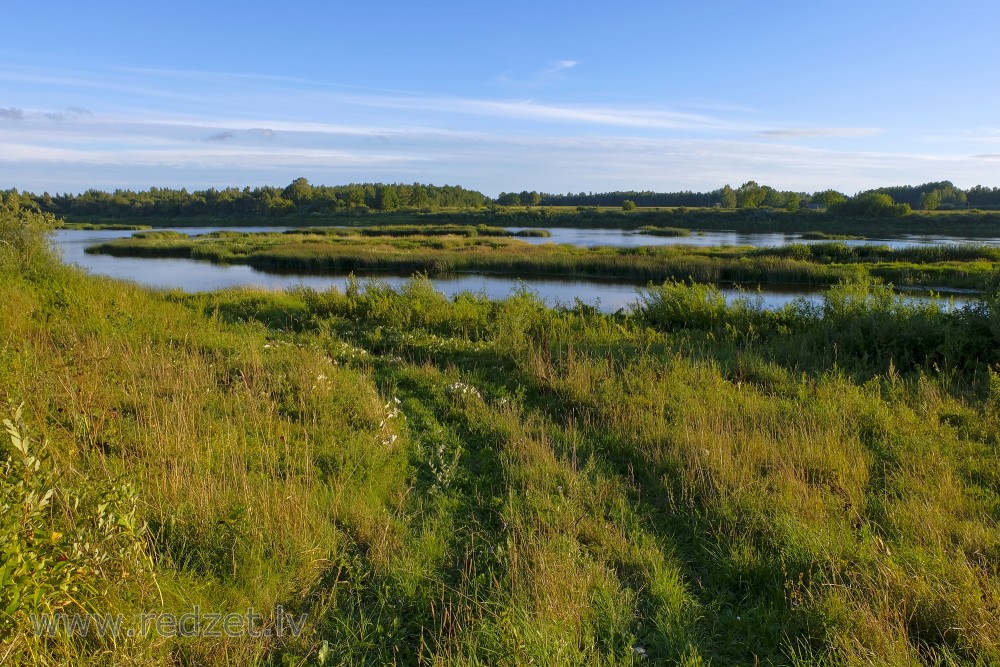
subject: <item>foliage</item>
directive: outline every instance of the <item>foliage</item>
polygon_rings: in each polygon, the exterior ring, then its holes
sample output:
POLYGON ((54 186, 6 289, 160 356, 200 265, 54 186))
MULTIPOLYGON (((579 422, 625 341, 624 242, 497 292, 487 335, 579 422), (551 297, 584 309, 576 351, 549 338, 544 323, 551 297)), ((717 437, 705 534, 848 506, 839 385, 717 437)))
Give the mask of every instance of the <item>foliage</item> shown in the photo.
POLYGON ((336 186, 314 186, 304 178, 299 178, 284 188, 271 187, 211 189, 192 192, 162 188, 152 188, 147 191, 116 190, 110 193, 91 189, 81 194, 30 195, 26 198, 47 212, 69 217, 134 218, 186 217, 206 215, 223 216, 285 216, 291 214, 317 214, 366 208, 390 211, 402 207, 464 207, 479 208, 486 199, 481 193, 456 186, 439 186, 420 184, 393 184, 367 183, 336 186))
MULTIPOLYGON (((34 436, 13 415, 3 455, 3 502, 16 508, 55 489, 39 512, 0 512, 0 552, 70 566, 37 570, 19 587, 52 607, 118 611, 259 610, 273 630, 275 605, 308 618, 300 637, 145 638, 106 644, 81 638, 31 639, 16 612, 12 634, 0 635, 0 658, 12 664, 295 664, 672 664, 879 665, 990 664, 1000 663, 1000 482, 995 461, 1000 421, 1000 309, 994 297, 960 310, 902 301, 877 281, 850 281, 834 287, 819 306, 800 301, 774 313, 758 307, 752 292, 728 306, 714 287, 675 281, 648 287, 642 310, 606 316, 582 307, 550 309, 526 291, 497 302, 470 293, 449 300, 421 277, 397 292, 380 283, 355 281, 346 291, 232 289, 206 294, 152 291, 53 265, 30 270, 4 264, 0 284, 0 331, 12 344, 0 346, 0 385, 7 398, 28 397, 34 436), (79 565, 88 573, 71 602, 60 592, 65 573, 79 565), (98 545, 109 561, 74 555, 68 544, 98 545)), ((734 262, 856 263, 896 253, 882 246, 795 245, 785 257, 742 249, 734 262)), ((990 257, 990 248, 911 249, 894 259, 914 263, 990 257)), ((496 255, 510 239, 424 237, 422 243, 480 244, 496 255)), ((260 240, 233 234, 213 239, 245 250, 260 240)))
POLYGON ((726 311, 726 299, 717 287, 702 284, 688 285, 674 281, 667 281, 660 285, 651 285, 642 291, 638 314, 656 326, 671 330, 689 328, 711 328, 721 321, 726 311))
POLYGON ((18 267, 23 270, 46 266, 55 260, 55 256, 48 243, 48 235, 56 225, 55 218, 51 215, 42 213, 35 208, 24 204, 13 192, 0 196, 0 267, 18 267))
POLYGON ((0 637, 13 645, 33 646, 37 640, 34 628, 41 614, 99 611, 98 601, 107 600, 109 592, 126 578, 146 577, 149 565, 135 490, 128 484, 102 486, 82 481, 71 487, 63 486, 46 442, 39 443, 29 432, 23 418, 23 406, 18 406, 3 423, 7 439, 0 453, 0 637))
POLYGON ((829 207, 832 211, 845 215, 857 215, 875 217, 898 217, 908 214, 911 208, 909 204, 896 204, 890 195, 879 192, 867 192, 853 197, 829 207))

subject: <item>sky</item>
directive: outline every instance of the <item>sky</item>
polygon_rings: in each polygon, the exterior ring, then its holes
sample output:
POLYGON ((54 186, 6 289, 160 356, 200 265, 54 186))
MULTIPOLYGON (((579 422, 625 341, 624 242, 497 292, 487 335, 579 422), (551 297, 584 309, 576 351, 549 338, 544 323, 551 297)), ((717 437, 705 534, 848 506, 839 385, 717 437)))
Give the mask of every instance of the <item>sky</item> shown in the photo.
POLYGON ((126 2, 66 3, 37 0, 7 5, 0 49, 0 187, 43 193, 170 187, 283 186, 301 176, 316 184, 395 182, 462 185, 495 196, 503 191, 598 192, 618 190, 705 191, 753 180, 784 190, 811 191, 833 188, 850 194, 875 187, 949 180, 961 187, 1000 186, 1000 52, 994 32, 1000 23, 1000 3, 985 1, 765 1, 558 2, 510 0, 504 3, 370 2, 126 2))

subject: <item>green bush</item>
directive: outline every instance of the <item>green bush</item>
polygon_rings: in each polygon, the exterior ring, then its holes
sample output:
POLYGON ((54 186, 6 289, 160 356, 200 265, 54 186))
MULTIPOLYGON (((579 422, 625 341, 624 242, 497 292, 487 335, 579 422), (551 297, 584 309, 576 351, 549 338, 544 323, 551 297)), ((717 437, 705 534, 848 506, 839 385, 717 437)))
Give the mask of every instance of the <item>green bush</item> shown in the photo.
POLYGON ((668 329, 691 328, 710 328, 718 324, 726 314, 726 299, 718 288, 713 285, 695 283, 690 285, 677 281, 669 280, 660 285, 650 284, 640 295, 639 314, 652 324, 668 329))
POLYGON ((145 530, 137 515, 137 496, 129 486, 103 487, 93 483, 74 488, 62 486, 46 442, 38 442, 28 433, 21 406, 3 421, 7 437, 0 451, 0 635, 27 636, 33 632, 31 615, 50 614, 63 610, 82 612, 94 611, 93 603, 107 595, 114 584, 146 571, 149 564, 143 534, 145 530))
POLYGON ((6 197, 0 196, 0 268, 6 267, 13 270, 40 269, 54 264, 56 256, 49 243, 48 235, 56 226, 56 220, 52 215, 21 206, 18 199, 11 194, 6 197))

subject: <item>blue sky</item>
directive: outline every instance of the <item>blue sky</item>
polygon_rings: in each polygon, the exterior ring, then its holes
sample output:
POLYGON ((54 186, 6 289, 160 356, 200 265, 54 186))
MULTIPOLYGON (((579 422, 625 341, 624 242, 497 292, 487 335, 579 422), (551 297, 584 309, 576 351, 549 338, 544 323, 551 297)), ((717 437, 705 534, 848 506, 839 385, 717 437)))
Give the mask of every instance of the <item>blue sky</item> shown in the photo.
POLYGON ((503 191, 707 190, 752 179, 783 189, 811 191, 832 187, 850 193, 871 187, 949 179, 961 186, 1000 185, 1000 51, 995 36, 1000 4, 992 2, 709 2, 521 2, 492 3, 390 2, 349 3, 272 2, 54 3, 41 0, 6 6, 4 38, 0 43, 0 187, 55 192, 121 188, 283 185, 300 176, 325 184, 367 181, 460 184, 493 195, 503 191))

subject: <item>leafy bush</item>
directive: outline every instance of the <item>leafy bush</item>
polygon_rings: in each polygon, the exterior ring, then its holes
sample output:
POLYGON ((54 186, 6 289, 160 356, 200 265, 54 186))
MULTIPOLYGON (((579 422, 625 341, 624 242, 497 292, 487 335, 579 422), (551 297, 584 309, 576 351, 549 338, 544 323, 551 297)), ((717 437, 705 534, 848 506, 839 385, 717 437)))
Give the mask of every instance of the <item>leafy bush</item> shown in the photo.
POLYGON ((129 486, 102 488, 94 484, 78 488, 60 488, 57 472, 45 441, 38 443, 29 433, 19 406, 3 423, 7 438, 0 452, 0 636, 31 633, 30 614, 48 614, 76 606, 76 611, 88 611, 86 604, 107 595, 112 585, 146 569, 149 563, 142 534, 145 530, 137 516, 137 496, 129 486))
POLYGON ((50 214, 46 214, 34 209, 23 207, 15 196, 8 193, 7 197, 0 196, 0 268, 7 267, 16 270, 36 269, 51 265, 57 257, 49 244, 48 235, 56 226, 55 218, 50 214))
POLYGON ((646 289, 640 292, 639 314, 651 323, 669 329, 690 328, 710 328, 718 324, 726 314, 726 299, 718 288, 712 285, 698 283, 689 285, 681 282, 669 280, 660 285, 650 284, 646 289))

